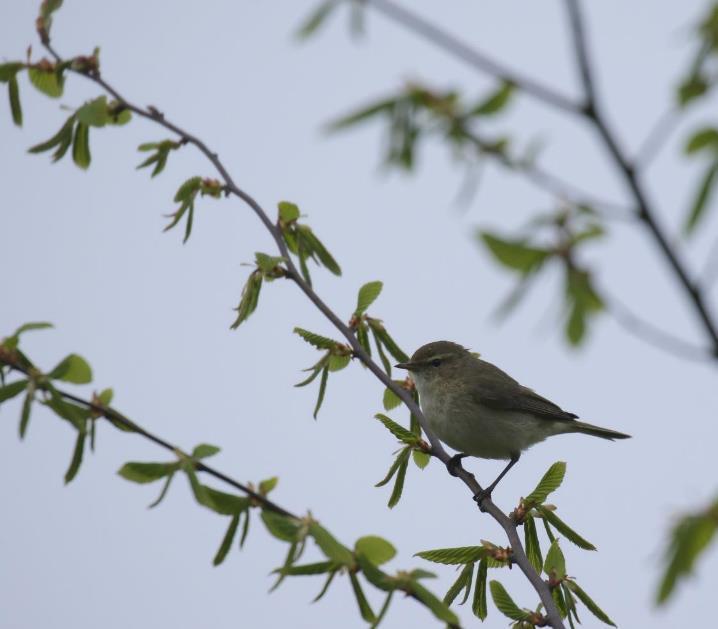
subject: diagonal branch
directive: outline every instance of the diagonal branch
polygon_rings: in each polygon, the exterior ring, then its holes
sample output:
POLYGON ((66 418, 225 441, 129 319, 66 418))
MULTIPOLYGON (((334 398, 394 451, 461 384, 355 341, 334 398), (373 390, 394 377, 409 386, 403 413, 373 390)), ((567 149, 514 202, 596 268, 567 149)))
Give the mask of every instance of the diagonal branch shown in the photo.
POLYGON ((628 158, 619 144, 615 134, 609 127, 598 102, 590 61, 579 0, 565 0, 580 75, 584 90, 585 98, 583 113, 588 122, 593 126, 614 163, 636 204, 638 219, 642 221, 652 238, 667 261, 669 266, 693 307, 709 340, 713 357, 718 360, 718 325, 709 311, 702 291, 692 278, 657 221, 657 212, 649 200, 636 171, 636 164, 628 158))
MULTIPOLYGON (((352 348, 354 354, 382 383, 396 394, 418 420, 431 445, 430 453, 447 465, 451 458, 429 426, 421 410, 408 391, 395 384, 383 370, 365 351, 351 330, 304 280, 293 261, 277 226, 272 222, 267 213, 255 199, 236 184, 220 159, 202 140, 171 122, 159 111, 153 107, 142 108, 129 101, 101 77, 98 71, 85 71, 70 68, 72 72, 81 75, 99 85, 125 108, 177 134, 184 143, 193 145, 203 153, 216 169, 224 182, 226 190, 246 203, 260 220, 272 236, 280 253, 286 260, 287 275, 343 336, 352 348)), ((529 561, 519 537, 516 523, 508 516, 489 498, 485 497, 479 501, 480 508, 491 515, 503 529, 509 540, 513 553, 513 559, 527 578, 539 596, 546 612, 549 624, 556 629, 565 629, 560 613, 554 601, 549 587, 529 561)), ((454 470, 455 474, 468 488, 474 496, 483 491, 475 476, 458 465, 454 470)), ((47 39, 42 42, 59 64, 63 61, 47 39)))
POLYGON ((465 43, 446 31, 434 25, 413 12, 389 0, 363 0, 366 4, 387 17, 419 35, 473 67, 514 85, 536 99, 556 108, 575 114, 582 112, 579 104, 551 88, 529 77, 519 74, 497 61, 487 54, 465 43))
MULTIPOLYGON (((60 389, 54 391, 64 399, 78 404, 109 420, 125 427, 134 433, 138 434, 174 454, 181 452, 180 448, 161 438, 145 429, 115 409, 80 397, 60 389)), ((194 459, 195 469, 227 484, 250 497, 263 508, 283 516, 297 520, 303 519, 296 515, 231 477, 199 460, 194 459)), ((0 358, 0 364, 5 364, 14 370, 32 378, 31 371, 18 362, 13 361, 11 356, 4 352, 0 358)), ((410 591, 404 591, 407 595, 426 607, 429 608, 417 595, 410 591)), ((448 625, 453 629, 461 629, 460 625, 448 625)), ((381 572, 380 568, 374 567, 377 571, 381 572)))

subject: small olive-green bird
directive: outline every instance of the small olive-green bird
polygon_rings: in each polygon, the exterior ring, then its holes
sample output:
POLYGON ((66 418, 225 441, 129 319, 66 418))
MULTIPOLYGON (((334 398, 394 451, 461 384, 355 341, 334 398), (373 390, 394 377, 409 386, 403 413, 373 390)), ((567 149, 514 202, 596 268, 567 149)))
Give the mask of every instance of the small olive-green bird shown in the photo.
POLYGON ((562 410, 559 406, 522 385, 496 366, 481 359, 460 345, 446 341, 437 341, 422 346, 414 353, 409 362, 397 364, 396 367, 409 370, 417 388, 421 408, 430 427, 443 442, 458 452, 452 459, 449 468, 452 474, 462 457, 473 456, 488 459, 510 460, 508 464, 498 477, 477 499, 488 496, 503 477, 518 460, 523 451, 550 436, 567 433, 581 433, 611 440, 630 438, 627 434, 578 421, 577 415, 562 410))

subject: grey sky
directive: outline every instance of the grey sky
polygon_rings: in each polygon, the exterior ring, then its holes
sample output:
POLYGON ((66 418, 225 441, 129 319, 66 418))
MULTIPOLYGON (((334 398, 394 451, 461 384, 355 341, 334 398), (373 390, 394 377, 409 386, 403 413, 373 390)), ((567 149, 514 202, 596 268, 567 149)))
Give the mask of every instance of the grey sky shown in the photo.
MULTIPOLYGON (((413 78, 479 95, 493 83, 370 11, 366 39, 353 44, 340 13, 317 39, 300 46, 290 35, 313 2, 77 2, 67 2, 54 23, 54 42, 63 55, 83 54, 101 45, 103 75, 131 100, 154 105, 215 148, 240 184, 272 212, 281 199, 294 200, 343 266, 343 278, 315 271, 316 288, 343 317, 351 314, 358 286, 374 278, 385 281, 385 292, 373 308, 407 350, 443 337, 469 346, 519 379, 587 420, 634 434, 629 442, 608 443, 579 436, 558 437, 529 451, 494 496, 509 511, 554 460, 568 461, 567 479, 555 497, 561 516, 600 548, 596 554, 565 546, 570 572, 622 627, 698 626, 712 604, 718 558, 714 548, 700 565, 700 576, 664 611, 651 608, 664 535, 674 516, 715 494, 715 368, 681 361, 634 340, 608 318, 601 319, 583 351, 567 351, 556 324, 558 275, 538 286, 514 318, 499 328, 489 316, 511 282, 477 247, 471 235, 478 223, 508 230, 552 200, 491 167, 468 208, 454 205, 463 173, 438 146, 426 146, 417 177, 378 173, 380 138, 376 125, 328 139, 319 131, 328 120, 413 78)), ((84 355, 94 367, 96 387, 114 386, 116 406, 143 425, 187 449, 202 441, 222 446, 215 465, 241 480, 280 476, 275 500, 297 512, 308 509, 346 544, 365 534, 383 535, 399 548, 392 567, 433 567, 411 555, 422 549, 505 541, 495 522, 478 513, 465 489, 434 462, 423 472, 410 467, 404 498, 393 511, 385 507, 389 491, 372 487, 389 466, 395 443, 371 416, 381 409, 382 387, 357 365, 332 378, 318 422, 310 419, 317 388, 293 389, 316 353, 291 333, 296 324, 331 336, 332 330, 295 288, 280 282, 265 287, 256 315, 236 333, 228 329, 254 250, 273 252, 270 240, 250 211, 235 200, 199 200, 193 237, 183 248, 179 231, 161 233, 177 185, 190 176, 214 174, 194 150, 182 150, 156 181, 136 170, 138 144, 167 136, 146 122, 92 133, 92 169, 83 173, 67 159, 56 166, 24 149, 52 135, 66 118, 58 104, 74 107, 99 93, 88 83, 72 76, 59 104, 22 83, 25 128, 14 129, 2 96, 0 162, 4 198, 0 221, 4 267, 0 335, 29 320, 52 320, 57 330, 27 334, 26 350, 47 369, 71 350, 84 355)), ((210 566, 227 521, 195 505, 184 482, 176 482, 163 506, 146 511, 160 487, 138 487, 114 475, 125 460, 167 460, 167 454, 143 440, 100 426, 97 449, 68 488, 61 484, 75 435, 38 407, 24 444, 17 440, 17 404, 0 412, 3 524, 0 530, 0 626, 10 629, 164 627, 362 627, 345 578, 319 604, 309 605, 322 580, 297 577, 269 596, 270 573, 286 551, 255 522, 244 552, 233 551, 221 568, 210 566)), ((611 2, 590 4, 590 33, 602 94, 625 144, 635 148, 667 105, 673 85, 691 55, 687 28, 700 13, 703 2, 611 2)), ((577 93, 560 2, 451 3, 450 13, 427 1, 410 3, 419 11, 514 66, 569 93, 577 93)), ((674 332, 699 341, 698 327, 652 244, 631 225, 615 224, 610 238, 589 252, 601 282, 634 308, 674 332)), ((545 162, 576 183, 620 201, 623 193, 589 132, 522 97, 499 127, 516 129, 517 140, 546 139, 545 162)), ((699 172, 680 158, 678 136, 650 171, 649 182, 666 226, 676 232, 686 208, 685 192, 699 172)), ((0 10, 0 58, 22 58, 29 42, 40 51, 32 29, 38 3, 3 0, 0 10)), ((436 626, 424 608, 397 597, 385 626, 436 626)), ((518 603, 532 606, 536 598, 517 571, 499 575, 518 603)), ((693 243, 690 262, 699 269, 712 243, 707 232, 693 243)), ((472 461, 468 465, 486 482, 501 464, 472 461)), ((443 594, 454 574, 440 566, 432 590, 443 594)), ((489 626, 504 626, 506 620, 490 609, 489 626)), ((478 624, 467 608, 460 613, 469 627, 478 624)), ((585 612, 585 627, 599 624, 585 612)))

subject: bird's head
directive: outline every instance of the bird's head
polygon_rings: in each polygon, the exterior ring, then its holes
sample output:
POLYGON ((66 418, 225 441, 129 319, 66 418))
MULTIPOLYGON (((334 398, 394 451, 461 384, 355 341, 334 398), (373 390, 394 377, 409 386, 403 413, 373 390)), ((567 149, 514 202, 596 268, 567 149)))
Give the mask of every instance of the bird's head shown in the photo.
POLYGON ((397 368, 406 369, 410 372, 419 389, 437 383, 453 380, 455 375, 461 372, 464 361, 475 357, 469 351, 460 345, 447 341, 437 341, 421 346, 413 355, 409 361, 395 365, 397 368))

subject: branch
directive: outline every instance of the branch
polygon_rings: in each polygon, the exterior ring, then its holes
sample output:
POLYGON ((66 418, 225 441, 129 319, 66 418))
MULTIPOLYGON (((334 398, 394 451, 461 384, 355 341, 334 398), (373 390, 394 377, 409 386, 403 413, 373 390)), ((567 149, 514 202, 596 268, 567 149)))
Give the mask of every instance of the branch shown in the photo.
MULTIPOLYGON (((280 253, 285 259, 287 275, 342 335, 351 347, 355 356, 388 388, 397 395, 418 420, 431 445, 430 453, 447 465, 451 458, 428 425, 425 417, 407 390, 395 384, 383 370, 365 351, 350 328, 340 319, 304 280, 293 261, 278 228, 271 220, 266 212, 255 199, 236 184, 220 159, 203 141, 166 119, 164 115, 154 107, 143 108, 131 103, 101 77, 98 71, 85 71, 70 68, 72 72, 80 75, 99 85, 125 108, 177 134, 183 143, 194 145, 215 167, 223 181, 227 192, 238 197, 248 205, 270 233, 274 240, 280 253)), ((546 612, 548 621, 554 629, 565 629, 563 622, 548 585, 530 563, 519 538, 516 523, 488 498, 483 498, 479 503, 480 508, 491 515, 505 531, 513 550, 513 560, 525 575, 539 596, 546 612)), ((455 471, 456 476, 462 480, 474 497, 483 489, 474 476, 459 465, 455 471)), ((42 42, 58 63, 63 63, 62 59, 52 46, 48 38, 42 42)))
POLYGON ((365 0, 366 4, 395 22, 423 37, 473 67, 514 85, 532 97, 553 107, 578 115, 581 111, 580 105, 551 88, 528 77, 518 74, 483 52, 463 42, 444 30, 435 26, 415 13, 389 0, 365 0))
MULTIPOLYGON (((183 451, 177 446, 173 445, 166 440, 151 433, 113 408, 77 396, 65 391, 55 388, 55 392, 65 399, 81 405, 94 412, 99 416, 123 426, 129 430, 151 441, 174 454, 183 451)), ((296 515, 236 480, 199 460, 193 459, 195 469, 227 484, 249 496, 263 508, 292 519, 303 520, 300 516, 296 515)), ((14 361, 9 353, 5 352, 0 356, 0 364, 8 365, 11 369, 33 378, 31 371, 18 362, 14 361)), ((407 595, 426 607, 430 611, 434 612, 428 605, 412 592, 404 590, 407 595)), ((453 629, 461 629, 460 625, 448 625, 453 629)), ((380 568, 373 566, 377 571, 381 572, 380 568)))
POLYGON ((579 0, 565 0, 579 71, 585 94, 584 116, 595 129, 625 182, 636 204, 638 218, 642 221, 665 258, 694 309, 710 342, 712 356, 718 361, 718 326, 709 312, 702 291, 691 277, 673 249, 662 229, 657 222, 655 209, 649 201, 636 172, 636 164, 628 159, 619 145, 615 135, 610 129, 598 104, 585 35, 579 0))

